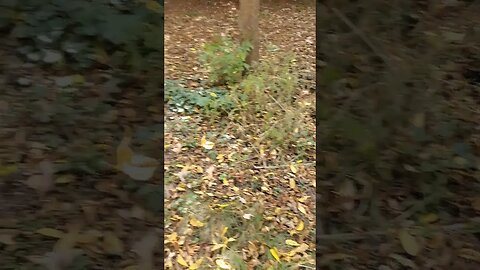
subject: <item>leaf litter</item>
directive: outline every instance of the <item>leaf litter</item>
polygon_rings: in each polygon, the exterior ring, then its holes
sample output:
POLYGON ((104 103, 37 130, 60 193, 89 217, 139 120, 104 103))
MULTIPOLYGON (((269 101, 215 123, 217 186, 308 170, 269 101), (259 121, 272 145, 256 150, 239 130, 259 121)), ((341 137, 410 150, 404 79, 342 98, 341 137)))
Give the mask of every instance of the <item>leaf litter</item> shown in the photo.
MULTIPOLYGON (((188 114, 184 110, 166 111, 165 127, 165 269, 244 269, 286 267, 293 270, 303 266, 314 267, 315 255, 315 172, 313 164, 315 159, 314 146, 303 161, 298 160, 290 150, 272 146, 251 135, 246 129, 240 137, 237 132, 231 130, 231 124, 211 119, 196 112, 188 114)), ((168 16, 165 23, 165 80, 184 80, 183 86, 194 88, 199 87, 208 75, 198 60, 198 54, 202 49, 200 45, 220 33, 238 38, 237 19, 239 5, 226 1, 210 1, 201 5, 186 1, 166 2, 165 7, 168 16)), ((310 80, 301 81, 298 87, 314 89, 315 48, 311 42, 315 34, 315 3, 298 4, 285 1, 266 1, 261 8, 265 14, 260 23, 262 31, 281 50, 294 50, 303 71, 310 74, 310 80), (284 20, 287 13, 290 20, 284 20), (288 24, 289 31, 284 30, 288 24)), ((314 93, 301 96, 301 102, 314 104, 314 93)), ((307 134, 315 134, 313 120, 307 134)))

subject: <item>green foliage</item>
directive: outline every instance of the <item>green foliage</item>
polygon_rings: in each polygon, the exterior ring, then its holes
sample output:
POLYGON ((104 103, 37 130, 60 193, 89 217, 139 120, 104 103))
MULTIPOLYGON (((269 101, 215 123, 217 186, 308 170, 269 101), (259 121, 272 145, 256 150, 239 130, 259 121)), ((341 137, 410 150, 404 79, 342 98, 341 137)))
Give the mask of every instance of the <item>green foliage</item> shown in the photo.
POLYGON ((165 100, 170 110, 181 113, 185 112, 190 113, 200 110, 206 114, 221 113, 226 113, 232 110, 235 104, 229 99, 228 93, 225 89, 216 88, 192 90, 183 87, 179 81, 166 80, 165 83, 165 100))
POLYGON ((233 40, 227 37, 220 37, 214 42, 205 44, 204 49, 200 55, 200 59, 209 69, 209 79, 211 83, 223 85, 224 84, 232 85, 238 83, 242 78, 243 72, 248 69, 248 65, 245 62, 247 54, 251 48, 251 43, 245 42, 240 45, 236 44, 233 40))
POLYGON ((89 1, 85 0, 77 1, 49 0, 45 1, 23 0, 10 0, 0 8, 0 28, 11 29, 10 35, 22 41, 18 51, 27 61, 61 65, 67 63, 77 63, 79 68, 91 67, 95 62, 106 60, 98 60, 103 53, 109 60, 109 64, 119 67, 125 66, 137 69, 146 69, 159 66, 158 62, 162 59, 163 37, 162 32, 163 14, 147 9, 144 4, 132 1, 118 1, 113 4, 106 0, 96 1, 89 1), (152 59, 158 60, 153 64, 152 59))
POLYGON ((236 86, 231 88, 230 97, 237 104, 238 108, 239 118, 243 125, 247 125, 250 123, 256 123, 258 134, 260 138, 269 140, 278 145, 297 143, 306 140, 306 136, 298 131, 304 130, 304 124, 310 120, 304 119, 306 112, 295 103, 295 99, 297 83, 297 75, 295 71, 294 56, 292 53, 284 53, 272 52, 261 62, 236 86))

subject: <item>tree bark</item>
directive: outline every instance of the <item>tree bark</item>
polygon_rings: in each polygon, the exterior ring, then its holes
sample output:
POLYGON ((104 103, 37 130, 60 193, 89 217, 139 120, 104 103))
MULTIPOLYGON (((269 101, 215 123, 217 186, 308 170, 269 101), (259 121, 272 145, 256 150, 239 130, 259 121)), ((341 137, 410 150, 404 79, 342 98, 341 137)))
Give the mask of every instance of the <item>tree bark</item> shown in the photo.
POLYGON ((259 61, 259 28, 258 30, 259 20, 260 0, 240 0, 239 21, 239 26, 241 33, 241 41, 249 41, 253 47, 250 51, 247 57, 246 62, 247 64, 251 65, 259 61))

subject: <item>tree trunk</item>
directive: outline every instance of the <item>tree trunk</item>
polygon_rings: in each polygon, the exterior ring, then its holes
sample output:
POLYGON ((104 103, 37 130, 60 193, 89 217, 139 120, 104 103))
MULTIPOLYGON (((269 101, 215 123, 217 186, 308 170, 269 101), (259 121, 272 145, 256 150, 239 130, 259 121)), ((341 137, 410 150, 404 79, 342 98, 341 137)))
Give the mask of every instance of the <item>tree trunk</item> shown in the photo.
POLYGON ((251 65, 259 60, 259 28, 258 30, 259 20, 260 0, 240 0, 239 21, 239 26, 241 33, 241 41, 249 41, 253 47, 250 51, 248 55, 246 60, 247 64, 251 65))

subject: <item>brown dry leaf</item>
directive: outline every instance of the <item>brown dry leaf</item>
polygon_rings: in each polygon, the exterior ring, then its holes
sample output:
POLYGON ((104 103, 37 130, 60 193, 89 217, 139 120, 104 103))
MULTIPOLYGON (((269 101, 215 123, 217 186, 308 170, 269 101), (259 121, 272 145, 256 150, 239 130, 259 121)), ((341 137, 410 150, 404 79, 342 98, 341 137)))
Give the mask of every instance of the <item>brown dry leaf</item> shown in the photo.
POLYGON ((473 199, 471 204, 473 208, 474 210, 475 208, 475 210, 480 212, 480 197, 478 198, 473 199))
POLYGON ((418 243, 416 238, 410 234, 409 233, 406 229, 401 229, 398 236, 402 246, 406 252, 410 255, 415 256, 419 253, 421 249, 419 244, 418 243))
POLYGON ((139 259, 139 265, 141 265, 143 269, 147 270, 149 269, 153 269, 153 259, 154 251, 155 247, 159 241, 157 233, 153 230, 151 230, 141 239, 133 245, 132 250, 134 252, 138 255, 139 259))
POLYGON ((13 245, 17 242, 15 242, 15 237, 16 237, 18 233, 19 232, 15 230, 1 229, 0 230, 0 243, 4 244, 5 245, 13 245))
POLYGON ((181 265, 187 267, 188 267, 188 264, 181 254, 178 254, 177 257, 176 261, 181 265))
POLYGON ((79 249, 68 249, 64 250, 49 252, 42 256, 29 256, 28 259, 32 262, 39 265, 43 265, 46 269, 51 270, 68 270, 68 268, 77 256, 81 255, 83 252, 79 249))
POLYGON ((37 191, 40 196, 44 195, 53 188, 55 183, 53 178, 54 174, 53 164, 49 160, 45 160, 40 162, 38 166, 41 172, 40 174, 33 175, 28 179, 26 180, 25 184, 31 188, 37 191))
POLYGON ((459 256, 468 260, 474 261, 478 263, 480 263, 480 252, 472 249, 471 249, 464 248, 459 250, 459 256))
POLYGON ((117 255, 121 255, 124 251, 124 246, 122 241, 112 232, 107 232, 104 234, 103 241, 103 245, 102 245, 105 252, 109 254, 117 255))
MULTIPOLYGON (((345 180, 339 188, 339 192, 340 196, 348 198, 351 198, 357 194, 357 190, 355 186, 353 181, 349 180, 345 180)), ((343 206, 345 210, 351 210, 355 207, 355 203, 352 199, 352 201, 350 201, 343 203, 343 206)))
POLYGON ((203 227, 204 225, 204 223, 194 217, 192 217, 189 222, 191 226, 192 225, 194 227, 203 227))

